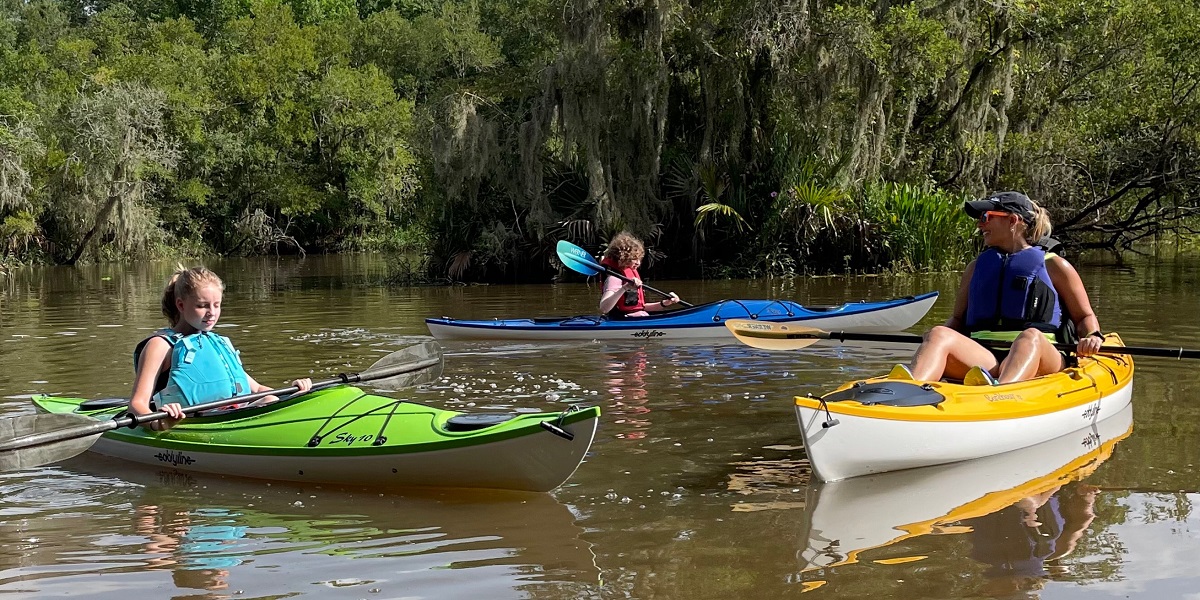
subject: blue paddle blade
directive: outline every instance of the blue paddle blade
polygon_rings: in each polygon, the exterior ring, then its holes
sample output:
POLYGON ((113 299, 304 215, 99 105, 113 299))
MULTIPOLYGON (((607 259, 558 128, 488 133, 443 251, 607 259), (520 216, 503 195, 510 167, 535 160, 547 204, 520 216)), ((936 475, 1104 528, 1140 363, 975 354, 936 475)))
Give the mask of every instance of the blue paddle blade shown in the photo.
POLYGON ((600 274, 604 272, 604 268, 596 262, 592 256, 585 250, 565 240, 560 240, 557 244, 556 250, 560 259, 566 266, 572 270, 585 275, 591 276, 600 274))

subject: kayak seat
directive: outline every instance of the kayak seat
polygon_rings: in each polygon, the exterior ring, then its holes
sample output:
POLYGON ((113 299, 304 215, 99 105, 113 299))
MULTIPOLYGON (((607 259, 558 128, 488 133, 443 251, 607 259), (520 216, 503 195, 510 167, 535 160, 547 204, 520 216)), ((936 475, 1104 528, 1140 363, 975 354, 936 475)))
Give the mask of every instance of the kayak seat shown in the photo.
POLYGON ((85 412, 110 408, 127 406, 131 400, 127 398, 104 398, 100 399, 94 399, 81 402, 75 412, 85 412))
POLYGON ((515 415, 507 413, 473 413, 457 415, 448 419, 443 427, 443 429, 449 432, 460 432, 477 430, 482 429, 503 423, 513 418, 515 415))
POLYGON ((904 407, 917 406, 930 406, 939 404, 944 401, 945 397, 930 386, 904 382, 889 381, 873 383, 860 382, 852 387, 842 391, 829 394, 823 398, 825 402, 856 401, 865 405, 878 405, 904 407))

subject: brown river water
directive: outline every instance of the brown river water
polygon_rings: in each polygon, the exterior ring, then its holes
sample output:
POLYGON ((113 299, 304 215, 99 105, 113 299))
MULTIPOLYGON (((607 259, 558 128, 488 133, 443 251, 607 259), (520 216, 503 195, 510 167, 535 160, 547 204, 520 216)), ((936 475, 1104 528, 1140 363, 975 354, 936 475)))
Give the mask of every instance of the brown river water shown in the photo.
MULTIPOLYGON (((551 494, 343 489, 185 474, 86 455, 47 467, 0 474, 0 597, 9 598, 738 598, 1185 598, 1200 590, 1200 518, 1192 509, 1200 494, 1200 381, 1194 360, 1138 359, 1132 413, 1110 417, 1106 427, 1057 444, 936 470, 820 485, 810 483, 790 398, 879 372, 908 357, 912 348, 817 346, 801 352, 767 353, 739 345, 651 342, 447 343, 444 379, 406 394, 410 400, 463 411, 560 410, 570 403, 597 404, 605 411, 590 455, 568 483, 551 494)), ((228 284, 219 331, 235 341, 251 374, 268 385, 366 367, 385 350, 403 347, 426 337, 425 316, 479 318, 585 314, 594 309, 599 288, 584 283, 508 286, 387 287, 388 262, 374 255, 211 261, 228 284)), ((132 346, 162 323, 156 307, 169 263, 22 269, 0 279, 0 418, 32 413, 29 395, 43 393, 97 398, 129 395, 132 346)), ((1135 345, 1200 347, 1197 257, 1135 258, 1120 267, 1099 256, 1079 266, 1103 326, 1135 345)), ((947 318, 957 274, 776 280, 656 282, 694 302, 728 298, 786 298, 813 305, 892 297, 937 289, 945 294, 916 330, 947 318)))

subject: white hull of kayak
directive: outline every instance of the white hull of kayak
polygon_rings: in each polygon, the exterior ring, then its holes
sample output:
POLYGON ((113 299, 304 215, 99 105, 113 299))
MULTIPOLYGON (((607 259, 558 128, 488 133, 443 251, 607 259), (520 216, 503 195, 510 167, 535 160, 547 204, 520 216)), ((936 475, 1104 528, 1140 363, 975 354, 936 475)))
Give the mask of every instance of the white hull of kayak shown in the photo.
MULTIPOLYGON (((600 325, 566 325, 553 328, 523 320, 529 325, 482 325, 478 322, 444 320, 426 321, 432 337, 441 340, 533 340, 537 341, 648 340, 735 339, 722 320, 703 323, 669 324, 649 316, 658 322, 639 323, 635 320, 617 322, 607 321, 600 325)), ((852 313, 853 305, 842 305, 847 314, 839 314, 836 309, 820 315, 794 319, 782 318, 763 319, 774 323, 786 325, 791 324, 825 330, 865 333, 897 332, 910 328, 923 318, 937 300, 937 296, 933 295, 913 302, 866 311, 852 313)))
POLYGON ((342 485, 380 487, 461 487, 543 492, 555 489, 571 476, 584 458, 594 438, 598 422, 597 418, 562 426, 575 435, 570 441, 542 429, 518 437, 443 450, 363 456, 322 457, 306 455, 305 448, 287 450, 282 454, 272 455, 237 452, 180 450, 129 442, 102 436, 90 450, 99 454, 159 467, 168 466, 180 470, 263 479, 342 485))
POLYGON ((823 481, 834 481, 866 475, 956 462, 989 456, 1038 444, 1090 426, 1124 409, 1131 401, 1132 384, 1132 380, 1093 401, 1042 414, 1016 418, 970 421, 946 421, 896 420, 832 413, 838 424, 825 428, 827 418, 825 410, 796 405, 796 413, 806 449, 815 474, 823 481))

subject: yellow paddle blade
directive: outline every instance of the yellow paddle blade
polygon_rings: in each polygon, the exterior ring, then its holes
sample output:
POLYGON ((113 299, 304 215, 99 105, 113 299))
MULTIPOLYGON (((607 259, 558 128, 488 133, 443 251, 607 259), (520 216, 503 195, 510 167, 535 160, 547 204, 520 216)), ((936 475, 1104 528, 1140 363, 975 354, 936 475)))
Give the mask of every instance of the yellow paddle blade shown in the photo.
POLYGON ((768 350, 795 350, 808 347, 823 339, 829 339, 829 333, 815 328, 742 319, 731 319, 726 321, 725 325, 739 341, 751 347, 768 350))

